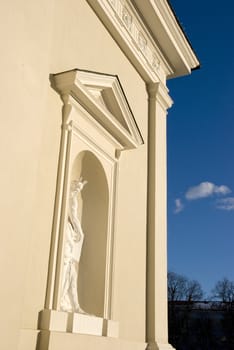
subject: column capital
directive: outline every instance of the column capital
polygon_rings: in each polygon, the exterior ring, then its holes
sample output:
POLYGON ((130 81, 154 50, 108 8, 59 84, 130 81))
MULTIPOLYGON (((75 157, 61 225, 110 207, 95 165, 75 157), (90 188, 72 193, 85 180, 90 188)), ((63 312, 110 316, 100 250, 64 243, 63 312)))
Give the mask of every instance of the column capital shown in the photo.
POLYGON ((151 82, 146 85, 148 96, 150 100, 154 100, 160 103, 161 106, 165 111, 172 106, 173 102, 169 94, 169 90, 168 89, 165 85, 160 82, 151 82))

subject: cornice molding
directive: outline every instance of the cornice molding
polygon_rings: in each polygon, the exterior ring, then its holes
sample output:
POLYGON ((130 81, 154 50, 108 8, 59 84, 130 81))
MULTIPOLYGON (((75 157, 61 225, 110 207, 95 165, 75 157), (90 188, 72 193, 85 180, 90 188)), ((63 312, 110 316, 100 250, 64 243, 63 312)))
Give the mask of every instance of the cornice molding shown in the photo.
POLYGON ((124 92, 117 76, 85 71, 75 69, 73 70, 52 75, 51 80, 52 87, 59 93, 64 104, 63 107, 63 123, 69 123, 69 115, 71 107, 69 97, 71 97, 79 103, 104 129, 122 145, 124 149, 130 149, 135 148, 144 143, 143 139, 140 132, 126 98, 124 92))
POLYGON ((132 0, 132 1, 138 9, 150 29, 153 37, 157 40, 165 55, 169 63, 173 68, 173 73, 168 75, 171 78, 182 75, 189 74, 192 69, 199 67, 199 61, 179 24, 167 0, 132 0))
MULTIPOLYGON (((195 54, 182 29, 180 25, 178 25, 178 21, 175 16, 168 3, 168 1, 162 0, 157 1, 157 5, 159 8, 164 19, 164 23, 168 26, 169 30, 168 31, 171 35, 173 37, 173 41, 176 42, 187 61, 191 69, 198 68, 196 67, 200 64, 195 54)), ((154 8, 155 8, 156 2, 155 0, 149 0, 154 4, 154 8)))

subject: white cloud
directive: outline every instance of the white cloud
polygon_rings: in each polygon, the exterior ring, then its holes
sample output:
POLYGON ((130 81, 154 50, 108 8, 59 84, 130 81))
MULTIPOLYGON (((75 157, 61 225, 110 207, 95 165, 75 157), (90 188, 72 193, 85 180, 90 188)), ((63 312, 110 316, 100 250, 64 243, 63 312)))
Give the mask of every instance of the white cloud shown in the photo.
POLYGON ((174 213, 176 214, 180 213, 184 208, 184 204, 183 206, 181 199, 177 198, 175 201, 175 208, 174 213))
POLYGON ((216 203, 216 208, 218 209, 230 211, 230 210, 234 210, 234 197, 227 197, 229 198, 218 199, 216 203))
POLYGON ((210 182, 203 182, 198 185, 193 187, 191 187, 189 188, 186 193, 185 196, 187 200, 195 200, 201 198, 205 198, 213 195, 214 194, 221 195, 225 195, 231 192, 231 191, 228 187, 224 185, 218 186, 210 182))

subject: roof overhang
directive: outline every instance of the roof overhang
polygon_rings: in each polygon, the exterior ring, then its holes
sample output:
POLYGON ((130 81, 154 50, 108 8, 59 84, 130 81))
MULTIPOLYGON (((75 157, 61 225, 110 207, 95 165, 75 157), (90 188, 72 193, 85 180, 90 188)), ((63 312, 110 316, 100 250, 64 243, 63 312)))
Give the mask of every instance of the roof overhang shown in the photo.
POLYGON ((150 30, 152 35, 162 50, 168 62, 173 69, 173 73, 168 76, 170 78, 189 74, 193 70, 200 67, 199 61, 175 14, 169 2, 165 0, 132 0, 141 14, 147 26, 150 30))

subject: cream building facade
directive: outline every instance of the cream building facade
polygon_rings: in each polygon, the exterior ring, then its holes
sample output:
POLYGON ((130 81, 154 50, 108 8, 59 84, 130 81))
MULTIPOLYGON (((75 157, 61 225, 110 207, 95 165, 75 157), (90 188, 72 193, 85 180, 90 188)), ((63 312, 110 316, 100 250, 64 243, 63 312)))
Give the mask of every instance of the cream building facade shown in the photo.
POLYGON ((2 48, 1 63, 1 107, 2 113, 1 128, 1 286, 0 291, 1 329, 0 348, 4 350, 19 350, 132 349, 169 350, 167 330, 166 175, 166 114, 172 103, 166 84, 167 80, 191 73, 199 63, 167 0, 43 0, 39 2, 24 0, 2 2, 1 37, 2 48))

